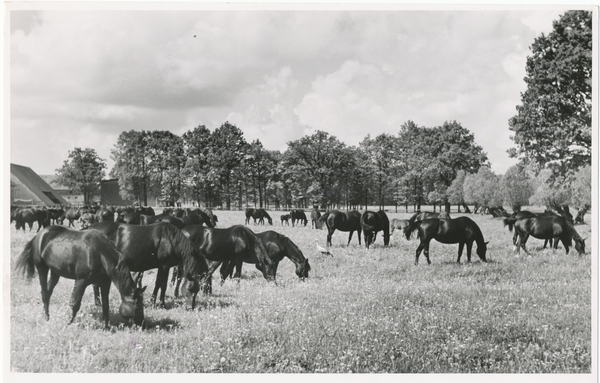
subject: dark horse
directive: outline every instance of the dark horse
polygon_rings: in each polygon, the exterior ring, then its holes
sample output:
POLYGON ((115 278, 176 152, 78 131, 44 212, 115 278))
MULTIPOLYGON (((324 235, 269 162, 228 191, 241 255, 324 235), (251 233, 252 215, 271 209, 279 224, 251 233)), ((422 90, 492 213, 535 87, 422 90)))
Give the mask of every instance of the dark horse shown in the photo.
MULTIPOLYGON (((541 216, 560 216, 552 211, 546 211, 542 213, 536 213, 528 211, 520 211, 513 214, 509 217, 503 220, 505 226, 509 226, 509 231, 513 232, 513 227, 515 222, 521 219, 527 218, 531 218, 541 216)), ((552 239, 545 239, 543 248, 545 249, 549 242, 550 247, 554 246, 553 245, 553 241, 554 239, 555 248, 558 244, 558 238, 555 239, 551 238, 552 239)), ((516 247, 519 242, 519 236, 517 231, 515 229, 513 237, 513 243, 516 247)))
POLYGON ((35 208, 18 208, 11 212, 11 222, 15 221, 16 230, 19 230, 21 227, 25 232, 25 224, 27 223, 31 232, 34 221, 38 223, 38 228, 37 232, 39 232, 42 227, 44 228, 50 225, 50 217, 48 211, 43 209, 35 208))
POLYGON ((331 239, 333 234, 336 229, 341 231, 350 232, 348 239, 348 244, 349 246, 354 231, 357 231, 359 244, 361 244, 361 236, 362 228, 360 222, 361 215, 358 211, 342 212, 337 210, 333 210, 323 214, 321 218, 325 221, 328 231, 326 244, 331 247, 331 239))
MULTIPOLYGON (((572 241, 575 240, 575 248, 581 256, 585 251, 585 239, 581 238, 572 225, 570 225, 566 219, 555 214, 554 216, 541 216, 518 219, 514 218, 509 218, 505 219, 505 224, 514 224, 514 228, 520 239, 518 251, 522 248, 529 256, 529 251, 524 247, 530 235, 539 239, 547 239, 558 238, 563 244, 568 255, 569 249, 572 245, 572 241)), ((554 248, 556 249, 559 241, 555 241, 554 248)))
POLYGON ((360 218, 360 222, 364 235, 365 244, 367 248, 375 242, 377 231, 383 231, 384 246, 388 246, 390 238, 390 225, 389 220, 385 212, 382 210, 376 213, 371 211, 364 212, 360 218))
POLYGON ((300 209, 292 209, 290 213, 293 228, 295 226, 296 222, 301 223, 303 223, 305 227, 306 226, 308 221, 305 213, 304 210, 300 209))
POLYGON ((241 263, 243 258, 256 258, 258 262, 264 265, 262 272, 264 277, 269 281, 275 281, 275 274, 276 270, 274 264, 268 256, 266 248, 254 233, 249 229, 242 225, 235 225, 225 229, 210 228, 198 225, 193 225, 185 228, 181 231, 206 258, 209 262, 208 274, 211 275, 220 265, 223 261, 233 261, 241 263))
POLYGON ((111 242, 102 234, 90 231, 83 232, 69 229, 62 226, 50 226, 39 233, 27 243, 22 253, 16 261, 16 271, 21 270, 31 278, 34 274, 34 266, 38 271, 45 318, 49 320, 49 303, 52 293, 60 278, 75 279, 75 284, 70 303, 72 309, 71 324, 81 306, 81 301, 85 290, 88 285, 94 283, 100 286, 102 293, 102 310, 105 326, 108 327, 109 319, 109 290, 112 282, 120 292, 122 301, 119 311, 121 315, 136 324, 141 325, 144 319, 142 293, 144 289, 139 289, 131 276, 130 271, 123 257, 111 242), (50 279, 48 282, 48 274, 50 270, 50 279))
POLYGON ((131 225, 115 222, 102 222, 90 226, 87 230, 95 230, 107 236, 124 256, 128 266, 132 272, 142 272, 153 269, 158 269, 154 290, 152 296, 152 304, 156 301, 159 288, 161 291, 160 302, 163 307, 170 267, 179 266, 190 283, 188 285, 188 290, 185 295, 187 308, 194 308, 201 280, 205 286, 208 281, 208 266, 205 259, 179 229, 168 223, 162 222, 147 226, 131 225))
POLYGON ((429 257, 429 245, 431 240, 435 239, 439 242, 446 244, 453 244, 458 243, 459 245, 457 262, 459 263, 465 243, 467 247, 467 260, 471 263, 471 251, 473 242, 477 242, 477 253, 482 261, 486 261, 487 242, 485 242, 481 231, 477 224, 468 217, 460 217, 455 219, 428 219, 421 221, 413 221, 409 226, 404 229, 404 233, 407 239, 409 239, 413 231, 418 230, 418 236, 420 239, 420 243, 416 251, 415 265, 417 265, 420 253, 423 251, 426 257, 428 264, 432 264, 429 257))
MULTIPOLYGON (((311 268, 308 261, 296 244, 291 241, 288 237, 273 231, 267 231, 256 234, 265 247, 273 264, 274 273, 276 273, 279 262, 285 257, 289 258, 296 266, 295 274, 302 280, 308 278, 311 268)), ((235 275, 241 275, 242 262, 237 265, 235 261, 224 261, 220 270, 222 281, 228 277, 232 277, 234 268, 237 268, 235 275)), ((246 254, 241 260, 246 263, 254 264, 257 269, 263 272, 264 266, 256 257, 250 254, 246 254)))
POLYGON ((256 209, 252 208, 247 208, 245 212, 246 218, 245 225, 249 224, 250 217, 251 218, 253 218, 254 222, 255 225, 258 218, 260 224, 264 224, 264 220, 266 217, 270 225, 272 225, 272 219, 269 215, 264 209, 260 208, 256 209))

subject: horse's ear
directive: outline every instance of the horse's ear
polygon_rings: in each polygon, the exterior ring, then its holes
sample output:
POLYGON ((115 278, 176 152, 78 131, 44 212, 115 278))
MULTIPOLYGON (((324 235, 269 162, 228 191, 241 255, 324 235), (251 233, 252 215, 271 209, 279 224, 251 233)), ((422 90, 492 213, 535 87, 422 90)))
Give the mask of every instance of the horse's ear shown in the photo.
POLYGON ((486 241, 488 242, 485 242, 486 247, 488 245, 490 241, 486 241))

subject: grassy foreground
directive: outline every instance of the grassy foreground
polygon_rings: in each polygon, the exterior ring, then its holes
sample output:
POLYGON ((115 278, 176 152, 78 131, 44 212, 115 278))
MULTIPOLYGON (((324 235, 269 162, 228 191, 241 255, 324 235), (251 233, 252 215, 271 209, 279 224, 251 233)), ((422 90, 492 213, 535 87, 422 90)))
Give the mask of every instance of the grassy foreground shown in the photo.
MULTIPOLYGON (((166 310, 145 306, 146 323, 143 329, 123 327, 118 312, 119 296, 114 286, 111 290, 111 331, 102 330, 101 309, 94 306, 91 286, 87 290, 75 324, 67 327, 72 280, 61 279, 50 301, 50 321, 43 320, 39 283, 36 277, 29 285, 21 275, 12 274, 10 281, 10 372, 206 372, 415 373, 591 373, 592 367, 592 280, 590 217, 575 229, 587 240, 587 253, 580 257, 574 250, 566 256, 561 244, 558 250, 541 249, 542 241, 531 238, 528 244, 533 256, 516 255, 511 244, 512 236, 500 221, 489 216, 469 215, 481 228, 488 245, 488 263, 481 263, 473 250, 473 263, 456 264, 457 246, 432 242, 430 253, 432 265, 428 266, 422 255, 418 266, 413 265, 418 239, 407 240, 395 232, 390 247, 383 247, 380 234, 375 246, 368 250, 358 244, 355 234, 349 247, 346 233, 336 232, 333 236, 333 257, 317 254, 313 240, 324 246, 327 231, 312 230, 310 226, 293 228, 279 225, 279 212, 272 212, 274 226, 249 226, 253 231, 275 230, 288 236, 300 247, 312 266, 309 280, 302 282, 297 279, 292 262, 284 258, 278 270, 278 285, 267 283, 253 265, 245 265, 241 282, 227 281, 224 285, 214 284, 213 296, 200 298, 199 308, 191 312, 184 310, 182 299, 174 300, 169 287, 166 310)), ((10 230, 10 269, 25 244, 36 232, 16 232, 14 226, 10 230)), ((220 227, 244 223, 244 213, 219 211, 220 227)), ((146 300, 154 284, 154 272, 143 278, 148 287, 146 300)), ((411 214, 389 213, 390 218, 408 218, 411 214)))

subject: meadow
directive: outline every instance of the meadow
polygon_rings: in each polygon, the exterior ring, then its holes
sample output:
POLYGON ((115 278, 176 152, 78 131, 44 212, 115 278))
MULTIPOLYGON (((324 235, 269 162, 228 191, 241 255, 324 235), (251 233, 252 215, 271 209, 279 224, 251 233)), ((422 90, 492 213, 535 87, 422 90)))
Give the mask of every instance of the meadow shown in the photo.
MULTIPOLYGON (((279 266, 276 285, 266 281, 253 265, 244 265, 241 281, 228 280, 220 286, 217 271, 212 296, 201 296, 196 311, 186 311, 182 299, 173 299, 173 289, 169 285, 166 308, 153 308, 148 302, 155 274, 150 271, 143 279, 147 286, 145 314, 146 322, 143 328, 124 326, 118 313, 119 296, 114 286, 111 290, 111 330, 103 330, 100 308, 95 307, 91 287, 87 291, 74 325, 66 326, 70 316, 69 299, 74 281, 61 279, 51 299, 49 322, 43 318, 38 276, 29 284, 23 276, 12 273, 10 281, 10 372, 40 372, 301 373, 592 373, 592 288, 591 216, 586 216, 586 223, 575 228, 587 241, 586 255, 579 256, 574 249, 567 256, 561 244, 558 250, 542 249, 543 241, 530 238, 528 244, 533 256, 515 254, 511 241, 512 235, 497 218, 468 214, 481 228, 488 245, 488 262, 483 264, 473 250, 472 263, 456 263, 458 245, 444 245, 433 241, 430 248, 431 266, 422 255, 418 266, 413 265, 418 239, 407 240, 395 231, 389 247, 384 247, 381 233, 370 250, 358 245, 355 233, 350 246, 346 246, 348 233, 336 232, 333 236, 332 257, 316 252, 314 239, 325 245, 326 231, 302 227, 280 226, 279 217, 284 212, 269 212, 274 219, 274 226, 248 225, 254 231, 274 230, 286 235, 300 247, 312 268, 309 279, 303 282, 295 276, 293 263, 285 258, 279 266)), ((16 232, 13 224, 10 230, 10 267, 34 232, 16 232)), ((218 211, 219 228, 244 223, 244 213, 238 211, 218 211)), ((387 215, 391 218, 408 218, 411 214, 397 213, 392 209, 387 215)))

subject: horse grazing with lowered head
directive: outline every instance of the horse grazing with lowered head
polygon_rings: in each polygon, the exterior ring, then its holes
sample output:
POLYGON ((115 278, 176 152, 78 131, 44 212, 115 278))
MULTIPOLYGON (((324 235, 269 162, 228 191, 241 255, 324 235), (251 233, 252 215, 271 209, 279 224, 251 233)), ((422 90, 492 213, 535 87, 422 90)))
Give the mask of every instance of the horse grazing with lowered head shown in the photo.
POLYGON ((349 232, 348 244, 349 246, 354 231, 357 231, 359 245, 361 245, 361 238, 362 228, 360 222, 361 215, 358 211, 342 212, 337 210, 333 210, 323 214, 321 219, 323 219, 327 227, 328 232, 326 244, 331 247, 331 238, 336 229, 340 231, 349 232))
POLYGON ((184 236, 188 238, 193 245, 208 261, 208 275, 211 275, 224 261, 234 261, 245 258, 256 258, 264 267, 262 271, 264 278, 268 281, 275 281, 276 268, 269 257, 266 249, 262 243, 254 233, 249 229, 242 225, 235 225, 225 229, 211 228, 198 225, 193 225, 185 228, 181 231, 184 236))
MULTIPOLYGON (((545 216, 550 217, 555 216, 559 216, 558 214, 548 210, 541 213, 536 213, 528 211, 520 211, 515 213, 508 217, 503 220, 505 228, 507 225, 511 233, 513 231, 513 227, 515 222, 521 219, 537 217, 545 216)), ((543 247, 545 249, 548 243, 552 249, 553 243, 557 246, 558 238, 552 238, 550 239, 545 239, 543 247)), ((513 243, 516 247, 519 242, 519 236, 517 231, 515 229, 513 237, 513 243)))
POLYGON ((384 246, 388 246, 390 238, 389 226, 390 226, 389 220, 385 212, 382 210, 378 212, 366 211, 361 215, 360 222, 363 231, 365 244, 367 249, 368 247, 375 242, 377 231, 383 231, 384 246))
POLYGON ((171 267, 177 266, 182 270, 182 274, 189 282, 185 296, 187 309, 193 309, 201 283, 205 288, 209 281, 208 266, 206 260, 181 231, 171 224, 162 222, 147 226, 131 225, 115 222, 103 222, 89 226, 87 230, 94 230, 107 236, 109 240, 115 244, 118 250, 122 253, 129 268, 133 272, 142 272, 153 269, 158 269, 155 285, 151 300, 155 304, 159 290, 161 290, 160 299, 161 307, 165 305, 165 295, 168 282, 168 275, 171 267))
POLYGON ((292 209, 290 212, 292 227, 293 227, 298 223, 303 223, 304 226, 306 226, 308 221, 305 213, 304 210, 300 209, 292 209))
POLYGON ((289 221, 291 217, 289 214, 285 214, 280 216, 281 224, 283 227, 284 223, 288 225, 286 226, 289 226, 289 221))
POLYGON ((75 280, 75 286, 71 298, 72 315, 69 324, 73 321, 80 308, 83 295, 87 285, 94 283, 99 285, 102 293, 102 314, 106 328, 109 323, 109 290, 113 282, 120 293, 122 302, 119 311, 122 316, 138 325, 142 325, 144 318, 142 293, 144 289, 138 288, 122 255, 104 235, 91 231, 77 231, 61 226, 50 226, 40 232, 31 240, 27 244, 16 262, 16 271, 22 270, 30 279, 34 274, 34 268, 38 270, 45 319, 49 321, 49 301, 55 287, 61 277, 75 280), (47 280, 49 271, 51 280, 47 280))
MULTIPOLYGON (((286 257, 292 261, 296 267, 295 274, 302 280, 308 278, 311 268, 308 261, 304 256, 302 252, 296 244, 291 241, 288 237, 273 231, 267 231, 256 234, 267 250, 268 256, 273 263, 274 273, 276 274, 278 264, 286 257)), ((259 271, 263 272, 264 266, 256 257, 249 254, 246 255, 234 261, 224 261, 220 269, 221 276, 223 281, 228 277, 233 277, 234 267, 236 270, 235 275, 240 277, 241 273, 242 263, 247 263, 254 264, 259 271)))
POLYGON ((422 251, 425 254, 428 264, 432 264, 429 257, 429 245, 432 239, 445 244, 453 244, 458 243, 459 245, 457 261, 459 264, 465 244, 467 248, 467 261, 471 263, 471 251, 473 242, 477 242, 477 253, 481 260, 486 262, 487 241, 485 243, 481 230, 474 221, 467 217, 460 217, 455 219, 442 219, 436 218, 420 221, 414 220, 409 226, 404 229, 404 234, 408 240, 413 232, 418 230, 418 238, 420 238, 420 243, 416 251, 415 264, 417 266, 419 257, 422 251))
POLYGON ((257 219, 259 224, 264 224, 264 219, 266 218, 271 226, 273 224, 272 219, 269 214, 264 210, 266 209, 260 208, 255 209, 253 208, 247 208, 245 213, 246 217, 245 225, 249 224, 249 218, 253 218, 255 225, 256 223, 257 219))
MULTIPOLYGON (((585 251, 585 239, 581 238, 574 228, 564 217, 556 216, 543 216, 523 218, 521 219, 510 218, 507 224, 514 224, 514 229, 520 238, 518 250, 518 253, 521 247, 528 255, 530 255, 525 246, 527 241, 530 236, 540 239, 550 239, 557 238, 562 242, 567 254, 569 254, 569 250, 575 240, 575 248, 581 256, 585 251)), ((554 247, 556 249, 559 241, 555 240, 554 247)))

